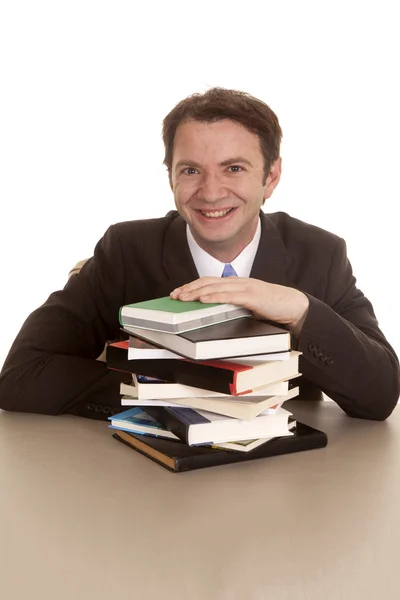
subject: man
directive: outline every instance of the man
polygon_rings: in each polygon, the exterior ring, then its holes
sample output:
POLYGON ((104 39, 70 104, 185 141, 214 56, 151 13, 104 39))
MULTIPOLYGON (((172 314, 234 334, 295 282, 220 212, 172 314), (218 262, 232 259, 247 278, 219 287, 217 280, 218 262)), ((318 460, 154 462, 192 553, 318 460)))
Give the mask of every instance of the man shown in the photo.
POLYGON ((281 213, 265 215, 260 209, 279 183, 281 172, 280 146, 281 130, 276 116, 268 106, 259 100, 241 92, 216 88, 182 100, 164 120, 165 160, 177 210, 162 218, 122 223, 110 227, 97 245, 93 256, 76 276, 71 277, 63 291, 56 292, 26 320, 9 353, 0 378, 0 407, 4 409, 52 414, 67 413, 101 419, 120 410, 119 374, 108 370, 104 364, 95 360, 107 341, 119 337, 118 311, 122 305, 171 294, 173 298, 211 302, 229 302, 249 308, 257 318, 268 319, 284 325, 292 332, 296 348, 303 353, 300 359, 303 396, 310 398, 323 391, 338 403, 349 416, 382 420, 390 415, 399 398, 399 367, 397 357, 380 330, 370 303, 356 287, 343 239, 281 213), (227 267, 233 277, 221 277, 227 267))

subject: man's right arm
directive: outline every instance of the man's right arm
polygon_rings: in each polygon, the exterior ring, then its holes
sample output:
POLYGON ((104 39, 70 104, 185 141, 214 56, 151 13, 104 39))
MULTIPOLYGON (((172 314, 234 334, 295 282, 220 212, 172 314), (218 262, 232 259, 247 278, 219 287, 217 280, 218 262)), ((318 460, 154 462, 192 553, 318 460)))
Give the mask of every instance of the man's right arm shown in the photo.
POLYGON ((94 255, 84 266, 78 276, 72 276, 63 290, 53 293, 45 303, 30 315, 22 327, 9 352, 0 375, 0 409, 47 414, 67 413, 94 418, 104 419, 120 406, 119 383, 122 377, 118 373, 109 371, 104 363, 95 360, 101 353, 107 340, 117 339, 119 333, 118 312, 124 302, 125 270, 117 230, 111 226, 96 247, 94 255))

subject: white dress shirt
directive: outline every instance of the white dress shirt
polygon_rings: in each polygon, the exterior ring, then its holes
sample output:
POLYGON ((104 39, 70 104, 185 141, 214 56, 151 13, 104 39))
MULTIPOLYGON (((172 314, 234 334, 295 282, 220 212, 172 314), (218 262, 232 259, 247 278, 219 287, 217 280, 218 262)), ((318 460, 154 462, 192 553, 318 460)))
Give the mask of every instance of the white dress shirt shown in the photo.
MULTIPOLYGON (((186 229, 187 240, 192 257, 200 277, 210 276, 215 277, 221 277, 224 267, 226 263, 220 261, 210 255, 197 244, 188 225, 187 224, 186 229)), ((257 228, 254 236, 252 240, 232 262, 230 263, 239 277, 249 277, 258 247, 261 234, 261 224, 259 219, 257 228)))

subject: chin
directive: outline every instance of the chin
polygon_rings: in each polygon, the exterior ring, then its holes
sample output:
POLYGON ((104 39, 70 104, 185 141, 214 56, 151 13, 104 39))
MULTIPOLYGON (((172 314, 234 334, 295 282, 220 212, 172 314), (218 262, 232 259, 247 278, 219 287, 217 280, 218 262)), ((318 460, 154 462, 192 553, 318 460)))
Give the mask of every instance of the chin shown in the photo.
POLYGON ((199 236, 199 238, 208 244, 212 244, 217 246, 221 246, 227 244, 231 245, 236 243, 235 242, 235 237, 233 236, 199 236))

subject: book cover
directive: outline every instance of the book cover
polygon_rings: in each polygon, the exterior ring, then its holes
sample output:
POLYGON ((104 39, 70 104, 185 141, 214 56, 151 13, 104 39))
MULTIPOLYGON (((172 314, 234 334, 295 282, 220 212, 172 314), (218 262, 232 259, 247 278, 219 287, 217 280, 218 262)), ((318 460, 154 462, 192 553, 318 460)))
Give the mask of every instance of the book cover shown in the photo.
POLYGON ((138 373, 172 382, 215 391, 219 393, 237 396, 243 394, 248 394, 253 390, 278 382, 293 378, 299 375, 298 366, 298 360, 301 353, 296 351, 291 351, 289 359, 284 361, 272 361, 258 365, 247 364, 244 359, 242 363, 225 361, 202 361, 196 362, 184 359, 180 360, 169 359, 128 361, 127 356, 128 340, 117 342, 108 345, 106 351, 106 363, 109 368, 130 373, 138 373))
POLYGON ((250 310, 230 304, 202 303, 198 301, 186 302, 167 297, 121 306, 119 320, 122 325, 174 333, 182 332, 204 327, 217 323, 250 315, 250 310))
POLYGON ((173 472, 184 472, 203 468, 247 461, 274 456, 299 452, 325 447, 328 441, 327 435, 323 432, 297 421, 296 428, 292 431, 293 435, 275 438, 247 453, 197 446, 190 447, 183 443, 175 441, 152 437, 148 437, 124 432, 116 432, 113 436, 116 440, 135 450, 165 468, 173 472))
POLYGON ((248 317, 215 324, 208 327, 192 331, 175 334, 136 328, 128 325, 124 325, 124 330, 129 334, 173 352, 191 360, 208 360, 271 353, 288 352, 291 348, 291 335, 289 331, 268 322, 254 319, 248 317))
POLYGON ((183 358, 179 355, 166 349, 151 344, 145 340, 134 336, 129 336, 128 360, 141 359, 157 359, 164 358, 180 359, 183 358))

